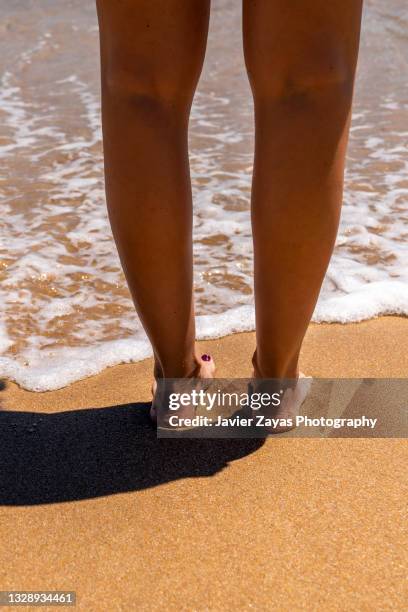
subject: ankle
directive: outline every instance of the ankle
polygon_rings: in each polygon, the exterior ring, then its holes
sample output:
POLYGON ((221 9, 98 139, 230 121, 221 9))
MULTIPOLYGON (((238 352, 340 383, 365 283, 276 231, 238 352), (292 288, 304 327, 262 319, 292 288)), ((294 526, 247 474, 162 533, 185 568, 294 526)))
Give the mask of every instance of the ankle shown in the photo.
POLYGON ((277 379, 281 380, 286 379, 293 379, 297 380, 299 377, 299 373, 298 356, 291 360, 279 359, 275 357, 271 357, 267 359, 263 358, 261 359, 256 349, 252 358, 252 362, 254 374, 254 377, 258 379, 277 379))
POLYGON ((201 365, 199 357, 194 352, 193 354, 181 360, 173 359, 167 363, 155 361, 154 374, 156 378, 191 378, 198 377, 201 365))

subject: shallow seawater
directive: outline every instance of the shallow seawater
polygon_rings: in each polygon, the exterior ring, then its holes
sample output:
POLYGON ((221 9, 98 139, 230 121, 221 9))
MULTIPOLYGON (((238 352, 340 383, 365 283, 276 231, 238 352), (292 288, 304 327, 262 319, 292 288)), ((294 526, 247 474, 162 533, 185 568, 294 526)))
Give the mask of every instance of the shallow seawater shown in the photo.
MULTIPOLYGON (((100 117, 98 34, 94 2, 81 0, 0 0, 0 282, 0 375, 12 378, 27 388, 41 390, 57 388, 119 362, 142 359, 151 353, 135 314, 117 256, 105 209, 100 117)), ((337 244, 313 320, 339 322, 357 321, 388 313, 408 314, 408 158, 407 154, 408 120, 408 8, 404 0, 384 4, 378 0, 366 0, 359 68, 349 149, 343 212, 337 244)), ((214 337, 230 332, 253 329, 252 256, 249 209, 253 147, 253 122, 252 103, 243 62, 241 36, 241 3, 235 0, 219 0, 213 7, 208 50, 203 74, 193 107, 190 134, 194 210, 196 307, 200 337, 214 337)))

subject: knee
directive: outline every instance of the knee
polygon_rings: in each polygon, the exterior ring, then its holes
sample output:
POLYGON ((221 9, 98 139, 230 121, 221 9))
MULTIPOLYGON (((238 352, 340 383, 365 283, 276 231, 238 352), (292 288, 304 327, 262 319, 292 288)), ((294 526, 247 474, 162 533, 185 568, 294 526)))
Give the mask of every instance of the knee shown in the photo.
POLYGON ((255 103, 264 103, 278 105, 291 111, 300 110, 324 106, 333 107, 349 104, 352 97, 354 78, 353 71, 346 66, 333 64, 328 61, 307 62, 295 67, 285 67, 285 69, 273 68, 261 74, 255 74, 251 80, 252 87, 255 103))
POLYGON ((117 104, 128 106, 141 112, 158 112, 181 111, 185 110, 190 106, 192 97, 189 89, 176 79, 171 79, 145 67, 139 69, 137 64, 131 67, 125 67, 113 64, 112 66, 104 70, 102 76, 102 86, 105 93, 117 104))

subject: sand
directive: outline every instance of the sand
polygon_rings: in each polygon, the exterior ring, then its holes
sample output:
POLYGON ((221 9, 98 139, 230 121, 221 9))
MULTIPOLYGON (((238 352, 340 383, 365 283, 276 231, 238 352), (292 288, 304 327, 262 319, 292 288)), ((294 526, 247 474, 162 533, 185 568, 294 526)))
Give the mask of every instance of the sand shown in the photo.
MULTIPOLYGON (((0 563, 0 589, 75 589, 80 610, 402 610, 406 608, 406 554, 407 445, 404 439, 288 439, 275 437, 267 440, 158 440, 147 419, 151 366, 149 360, 136 364, 121 365, 52 393, 30 393, 10 383, 1 394, 2 411, 0 539, 2 543, 0 563)), ((408 377, 408 318, 387 317, 358 324, 310 326, 301 357, 302 370, 316 377, 408 377)), ((202 348, 215 356, 219 377, 250 375, 249 358, 254 346, 254 335, 247 333, 202 343, 202 348)))

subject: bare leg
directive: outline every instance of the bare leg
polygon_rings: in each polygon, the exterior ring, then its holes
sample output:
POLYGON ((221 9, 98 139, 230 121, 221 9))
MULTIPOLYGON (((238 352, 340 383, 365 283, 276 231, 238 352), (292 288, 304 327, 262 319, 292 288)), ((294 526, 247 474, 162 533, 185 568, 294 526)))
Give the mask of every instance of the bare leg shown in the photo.
POLYGON ((120 0, 97 0, 100 31, 102 74, 102 106, 106 186, 109 217, 126 278, 138 313, 154 349, 156 376, 183 377, 196 373, 201 363, 195 352, 195 332, 192 285, 192 208, 188 153, 188 123, 191 104, 204 59, 208 26, 210 0, 120 0))
POLYGON ((252 218, 254 242, 257 348, 254 358, 255 375, 260 378, 296 378, 298 374, 298 358, 302 342, 313 312, 335 242, 342 199, 344 162, 347 143, 360 30, 362 0, 295 0, 244 0, 244 46, 247 69, 254 97, 255 111, 256 139, 252 199, 252 218))

